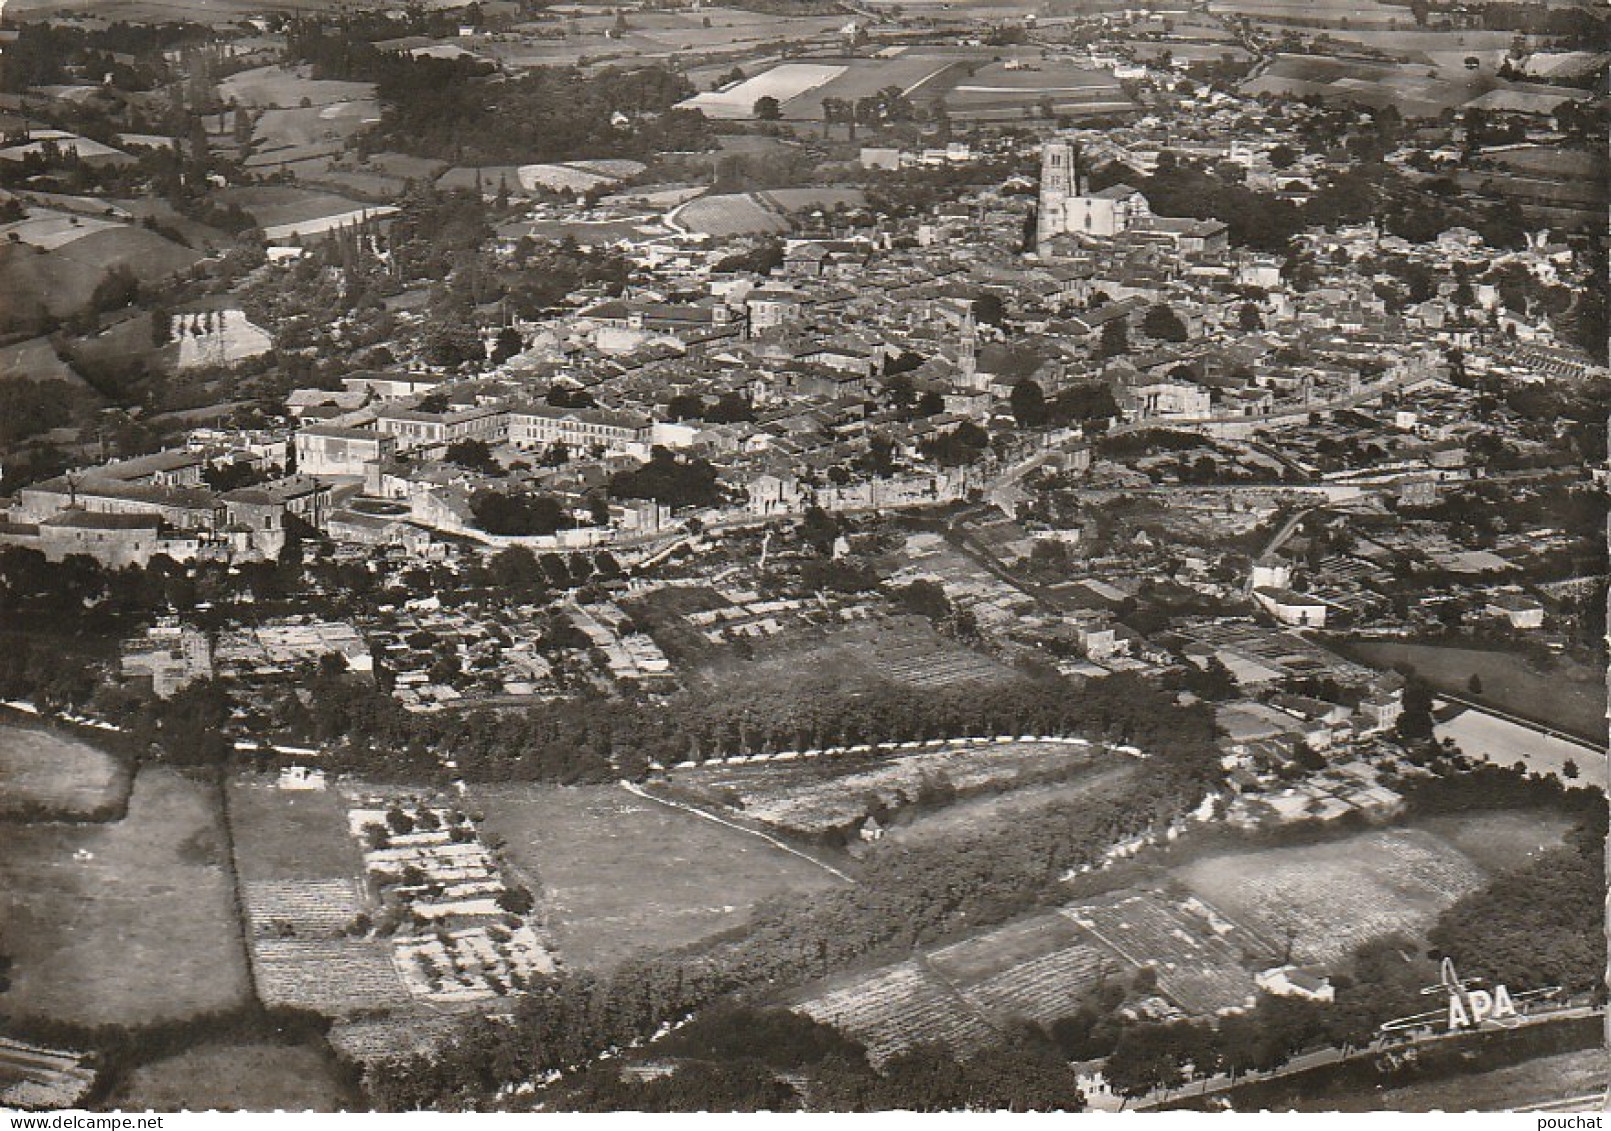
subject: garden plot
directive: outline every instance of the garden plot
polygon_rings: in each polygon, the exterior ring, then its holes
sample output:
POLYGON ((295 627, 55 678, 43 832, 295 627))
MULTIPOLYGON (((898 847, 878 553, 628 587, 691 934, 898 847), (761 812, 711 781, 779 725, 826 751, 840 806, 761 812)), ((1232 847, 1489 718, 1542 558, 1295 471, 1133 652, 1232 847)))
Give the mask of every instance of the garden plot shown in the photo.
POLYGON ((959 987, 961 993, 974 1007, 987 1016, 1002 1022, 1023 1018, 1045 1026, 1074 1013, 1085 996, 1104 982, 1121 973, 1123 966, 1103 949, 1094 945, 1075 945, 1013 967, 995 976, 972 985, 959 987))
POLYGON ((961 1057, 990 1042, 995 1032, 949 989, 916 962, 907 962, 874 972, 865 978, 799 1004, 795 1009, 814 1019, 842 1030, 863 1043, 875 1067, 913 1045, 932 1042, 942 1044, 961 1057))
POLYGON ((1161 894, 1125 892, 1063 908, 1063 912, 1121 958, 1138 967, 1150 966, 1157 971, 1159 989, 1188 1013, 1205 1017, 1250 1006, 1258 993, 1251 973, 1245 964, 1252 960, 1261 965, 1273 964, 1280 952, 1196 897, 1179 900, 1161 894))
POLYGON ((361 799, 346 814, 351 832, 363 841, 366 871, 380 894, 379 930, 401 932, 392 936, 392 959, 399 975, 414 996, 440 1003, 477 1001, 524 989, 533 976, 552 972, 554 963, 523 914, 533 904, 529 893, 507 886, 496 858, 479 840, 474 824, 463 813, 415 800, 361 799))
POLYGON ((979 934, 930 952, 927 959, 932 968, 952 984, 967 984, 986 981, 1026 963, 1054 953, 1087 939, 1087 935, 1069 919, 1057 912, 1049 912, 979 934))
POLYGON ((53 817, 80 818, 109 813, 121 805, 129 790, 130 774, 115 757, 85 743, 42 728, 5 725, 0 727, 0 815, 43 813, 53 817))
POLYGON ((1298 961, 1331 964, 1344 960, 1361 942, 1390 933, 1420 934, 1444 908, 1481 886, 1487 876, 1472 860, 1429 833, 1411 828, 1362 833, 1345 839, 1318 844, 1221 855, 1198 860, 1175 871, 1176 877, 1200 896, 1272 940, 1291 938, 1293 955, 1298 961))
POLYGON ((492 994, 507 994, 511 988, 505 980, 511 971, 551 973, 553 964, 529 924, 512 929, 493 924, 398 939, 394 954, 400 976, 415 995, 437 1001, 479 1001, 492 994))
POLYGON ((362 895, 355 880, 287 880, 283 881, 242 881, 242 896, 249 919, 259 930, 291 934, 338 934, 348 930, 363 907, 362 895))
POLYGON ((240 889, 259 996, 264 1003, 313 1009, 331 1016, 407 1003, 411 999, 391 962, 389 942, 368 936, 373 908, 364 883, 362 856, 347 830, 342 801, 331 792, 287 790, 237 779, 228 789, 240 889))

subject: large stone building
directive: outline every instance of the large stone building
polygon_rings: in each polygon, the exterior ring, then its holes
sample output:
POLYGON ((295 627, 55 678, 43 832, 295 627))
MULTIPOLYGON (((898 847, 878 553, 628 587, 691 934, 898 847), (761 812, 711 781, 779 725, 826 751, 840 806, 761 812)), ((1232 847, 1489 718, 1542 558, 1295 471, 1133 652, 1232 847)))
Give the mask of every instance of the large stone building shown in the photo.
POLYGON ((1041 177, 1037 217, 1037 251, 1044 256, 1050 252, 1052 239, 1061 235, 1080 235, 1107 239, 1130 229, 1152 215, 1146 198, 1131 186, 1120 184, 1092 192, 1087 187, 1078 141, 1068 140, 1048 140, 1043 147, 1041 177))

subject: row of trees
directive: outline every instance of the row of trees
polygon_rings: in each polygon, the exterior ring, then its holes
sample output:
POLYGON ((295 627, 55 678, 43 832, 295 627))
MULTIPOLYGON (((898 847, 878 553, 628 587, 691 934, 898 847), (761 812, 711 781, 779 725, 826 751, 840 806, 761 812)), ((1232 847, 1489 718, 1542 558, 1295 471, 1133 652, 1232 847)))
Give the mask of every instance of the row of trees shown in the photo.
MULTIPOLYGON (((1073 868, 1094 864, 1112 843, 1174 819, 1199 801, 1213 764, 1212 725, 1205 715, 1188 712, 1197 736, 1160 748, 1145 792, 1117 784, 1018 818, 1008 839, 991 829, 938 843, 883 845, 866 860, 859 883, 821 892, 781 896, 757 908, 746 934, 679 953, 643 957, 602 978, 580 973, 559 974, 516 1003, 509 1024, 477 1022, 435 1054, 399 1058, 372 1071, 368 1082, 379 1103, 398 1109, 465 1106, 531 1074, 586 1064, 604 1049, 644 1039, 663 1024, 729 994, 821 977, 857 962, 905 953, 955 932, 1001 922, 1061 896, 1060 877, 1073 868)), ((1171 714, 1154 693, 1125 712, 1171 714)), ((962 1106, 953 1089, 935 1089, 936 1106, 962 1106)))

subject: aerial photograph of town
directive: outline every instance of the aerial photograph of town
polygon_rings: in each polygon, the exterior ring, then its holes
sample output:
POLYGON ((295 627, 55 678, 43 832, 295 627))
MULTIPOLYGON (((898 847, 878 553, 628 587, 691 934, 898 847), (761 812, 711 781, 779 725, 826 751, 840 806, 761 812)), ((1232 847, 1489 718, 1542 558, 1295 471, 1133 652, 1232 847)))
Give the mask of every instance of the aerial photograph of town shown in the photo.
POLYGON ((0 21, 0 1111, 915 1112, 1599 1111, 1611 1082, 1606 1041, 1609 6, 1577 0, 7 0, 0 21))

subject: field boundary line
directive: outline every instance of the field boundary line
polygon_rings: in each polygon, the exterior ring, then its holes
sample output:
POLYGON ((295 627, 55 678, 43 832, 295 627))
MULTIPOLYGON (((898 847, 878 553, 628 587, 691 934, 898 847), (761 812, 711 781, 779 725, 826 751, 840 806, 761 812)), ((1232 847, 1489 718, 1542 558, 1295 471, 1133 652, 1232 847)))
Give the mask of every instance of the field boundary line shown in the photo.
POLYGON ((854 878, 822 860, 789 845, 766 833, 724 819, 693 806, 656 796, 628 781, 622 780, 618 783, 629 793, 671 808, 687 812, 704 819, 761 839, 785 852, 800 858, 852 885, 857 882, 854 878))
POLYGON ((1479 714, 1485 714, 1528 730, 1554 738, 1602 755, 1607 754, 1607 747, 1549 725, 1524 718, 1488 704, 1479 703, 1456 694, 1434 690, 1434 696, 1458 705, 1467 710, 1479 714))

